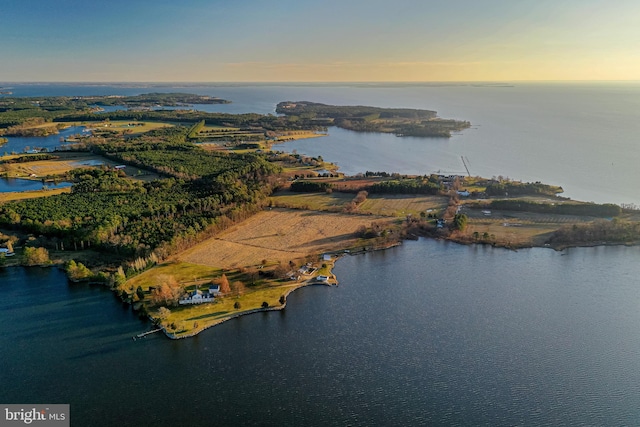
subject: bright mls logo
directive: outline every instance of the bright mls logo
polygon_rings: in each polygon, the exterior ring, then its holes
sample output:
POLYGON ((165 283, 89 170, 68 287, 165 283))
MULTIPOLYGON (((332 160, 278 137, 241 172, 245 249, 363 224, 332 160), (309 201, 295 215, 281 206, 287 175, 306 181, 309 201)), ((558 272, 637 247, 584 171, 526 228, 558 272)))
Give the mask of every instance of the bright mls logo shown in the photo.
POLYGON ((70 423, 70 411, 69 405, 0 405, 2 412, 0 415, 0 427, 23 425, 34 425, 44 427, 50 426, 57 427, 69 427, 70 423))

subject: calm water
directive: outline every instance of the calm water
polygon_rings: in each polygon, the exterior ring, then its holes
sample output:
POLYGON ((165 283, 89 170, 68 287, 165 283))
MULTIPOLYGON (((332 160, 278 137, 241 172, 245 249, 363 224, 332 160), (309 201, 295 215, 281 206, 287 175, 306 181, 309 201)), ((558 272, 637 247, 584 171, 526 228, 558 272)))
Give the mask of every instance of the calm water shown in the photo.
POLYGON ((56 135, 52 135, 45 137, 7 137, 8 142, 0 147, 0 153, 5 154, 21 154, 31 149, 42 148, 52 151, 56 148, 61 146, 65 143, 60 139, 74 135, 81 134, 85 126, 73 126, 66 129, 62 130, 56 135))
MULTIPOLYGON (((43 185, 42 181, 36 180, 18 179, 4 178, 0 178, 0 193, 5 192, 17 192, 39 190, 43 189, 43 185)), ((51 182, 47 182, 45 186, 49 189, 58 188, 70 187, 73 183, 66 182, 62 182, 55 184, 51 182)))
POLYGON ((640 417, 640 286, 639 248, 618 247, 575 249, 560 253, 540 248, 516 252, 421 240, 384 252, 343 258, 335 268, 341 282, 338 288, 314 287, 292 293, 286 311, 248 316, 213 328, 192 339, 174 342, 157 335, 134 343, 130 337, 148 327, 107 291, 95 287, 68 285, 58 270, 16 269, 0 271, 0 364, 0 380, 0 402, 71 402, 74 425, 113 425, 116 416, 120 425, 167 425, 188 426, 235 425, 635 425, 640 417))
MULTIPOLYGON (((640 267, 637 261, 640 249, 619 247, 573 249, 560 253, 540 248, 516 252, 420 240, 388 251, 341 259, 335 267, 341 286, 306 288, 291 295, 285 312, 250 315, 209 330, 195 338, 174 342, 157 335, 133 343, 130 337, 149 328, 106 289, 68 285, 63 274, 54 269, 0 269, 0 402, 71 403, 74 425, 156 425, 196 426, 237 425, 636 425, 640 416, 640 267)), ((176 87, 144 85, 10 85, 18 96, 124 94, 179 90, 231 99, 234 104, 205 106, 206 111, 273 113, 277 101, 292 100, 435 109, 443 117, 471 120, 473 127, 449 139, 400 138, 330 129, 331 136, 287 144, 283 147, 337 162, 346 173, 379 170, 415 173, 462 172, 461 154, 468 158, 472 175, 499 175, 563 185, 570 197, 601 202, 640 203, 637 137, 640 130, 640 84, 578 85, 517 85, 513 87, 418 85, 308 85, 268 86, 216 85, 176 87)), ((11 139, 17 150, 45 144, 11 139)))
POLYGON ((640 178, 640 153, 636 139, 640 132, 640 82, 631 83, 517 84, 508 87, 475 84, 439 85, 348 84, 340 85, 243 85, 223 84, 170 86, 162 85, 32 85, 0 84, 11 89, 15 96, 56 95, 101 95, 180 91, 216 96, 231 100, 232 104, 197 106, 205 111, 237 113, 252 112, 273 113, 278 102, 286 100, 306 100, 343 105, 366 105, 434 109, 442 117, 469 120, 474 126, 447 140, 437 139, 399 138, 389 135, 368 135, 332 129, 329 137, 284 144, 285 149, 316 155, 338 163, 347 174, 379 169, 404 173, 465 172, 459 156, 468 157, 471 174, 490 177, 500 175, 528 181, 540 181, 563 186, 568 197, 587 201, 640 204, 640 191, 636 188, 640 178))

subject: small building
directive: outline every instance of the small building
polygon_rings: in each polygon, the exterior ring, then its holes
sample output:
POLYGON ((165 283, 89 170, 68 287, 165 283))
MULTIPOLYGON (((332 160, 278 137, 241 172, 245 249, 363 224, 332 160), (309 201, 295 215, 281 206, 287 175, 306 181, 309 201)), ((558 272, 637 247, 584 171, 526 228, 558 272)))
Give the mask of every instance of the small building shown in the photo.
POLYGON ((463 191, 458 190, 457 193, 460 196, 464 197, 468 197, 470 194, 468 190, 461 190, 463 191))
POLYGON ((323 261, 330 261, 332 260, 331 255, 327 254, 323 254, 323 261))
POLYGON ((320 275, 316 277, 316 280, 322 282, 328 282, 329 278, 328 276, 320 275))
POLYGON ((118 165, 113 167, 115 168, 113 169, 118 170, 122 170, 126 168, 126 165, 118 165))
POLYGON ((10 257, 15 255, 15 252, 10 252, 9 249, 5 248, 0 248, 0 255, 3 254, 4 254, 5 257, 10 257))

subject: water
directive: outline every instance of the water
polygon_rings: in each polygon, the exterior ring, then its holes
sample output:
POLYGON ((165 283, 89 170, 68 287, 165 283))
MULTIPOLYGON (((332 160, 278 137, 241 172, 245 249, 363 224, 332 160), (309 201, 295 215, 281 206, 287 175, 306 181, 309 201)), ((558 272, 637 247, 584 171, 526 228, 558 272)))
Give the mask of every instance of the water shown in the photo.
MULTIPOLYGON (((71 403, 73 425, 174 425, 179 426, 252 425, 635 425, 640 417, 640 336, 636 330, 640 320, 639 248, 613 247, 571 249, 561 253, 543 249, 514 251, 421 240, 388 251, 341 259, 335 269, 341 284, 338 288, 312 287, 293 293, 284 312, 263 313, 233 320, 187 340, 172 342, 157 334, 135 342, 130 337, 150 327, 103 288, 67 284, 63 273, 53 269, 0 269, 0 403, 71 403)), ((449 139, 400 138, 330 129, 331 136, 285 144, 286 148, 336 161, 344 171, 386 170, 409 173, 462 172, 460 156, 468 157, 472 174, 499 175, 563 185, 569 196, 585 200, 640 203, 638 156, 635 140, 640 124, 640 84, 523 85, 500 87, 465 85, 215 85, 179 87, 144 85, 11 85, 15 95, 56 95, 133 94, 156 91, 185 91, 231 99, 233 104, 207 106, 212 111, 273 113, 277 101, 290 100, 436 109, 442 117, 471 120, 473 127, 449 139)), ((20 143, 40 147, 31 140, 20 143)))
POLYGON ((62 130, 60 130, 58 134, 45 137, 7 137, 8 142, 0 147, 0 153, 5 155, 10 154, 21 154, 32 149, 43 148, 52 151, 65 144, 61 140, 61 139, 82 133, 86 126, 72 126, 62 130))
POLYGON ((4 178, 0 178, 0 193, 7 192, 18 192, 40 190, 45 186, 49 189, 70 187, 73 183, 65 182, 61 182, 57 183, 49 182, 43 185, 42 181, 38 180, 4 178))
POLYGON ((640 338, 636 328, 640 321, 639 248, 616 247, 571 249, 563 253, 538 248, 514 252, 486 247, 469 247, 443 242, 421 240, 384 252, 345 258, 337 263, 336 272, 341 281, 338 288, 312 287, 292 293, 285 311, 246 316, 211 329, 192 339, 174 342, 157 335, 135 342, 130 338, 148 327, 109 292, 99 287, 67 284, 59 270, 15 269, 0 271, 0 347, 1 379, 0 402, 71 402, 73 425, 153 425, 349 425, 634 425, 640 417, 640 338))
MULTIPOLYGON (((197 106, 205 111, 236 113, 256 112, 265 114, 274 113, 277 102, 288 100, 305 100, 342 105, 365 105, 433 109, 442 117, 469 120, 473 126, 447 140, 438 139, 400 138, 390 135, 360 134, 331 128, 330 136, 288 143, 282 146, 285 150, 322 156, 327 160, 338 163, 345 172, 354 173, 375 170, 404 173, 465 172, 460 156, 467 157, 471 174, 488 177, 501 176, 528 181, 539 181, 564 187, 566 196, 585 201, 640 204, 640 193, 637 188, 640 177, 640 152, 637 148, 637 136, 640 132, 640 82, 621 83, 528 84, 520 83, 509 86, 466 84, 385 84, 245 85, 223 84, 169 86, 146 84, 118 85, 45 85, 1 84, 12 89, 15 96, 56 95, 131 95, 148 92, 170 92, 179 91, 215 96, 231 100, 232 104, 197 106)), ((21 144, 37 145, 24 140, 21 144)))

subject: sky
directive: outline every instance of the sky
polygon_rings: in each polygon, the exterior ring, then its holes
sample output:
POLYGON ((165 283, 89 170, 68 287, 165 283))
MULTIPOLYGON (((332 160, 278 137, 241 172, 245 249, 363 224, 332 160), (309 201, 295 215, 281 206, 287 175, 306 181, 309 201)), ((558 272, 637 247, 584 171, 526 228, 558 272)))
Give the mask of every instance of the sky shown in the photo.
POLYGON ((453 81, 640 80, 640 1, 636 0, 384 0, 108 0, 1 0, 0 5, 0 82, 258 82, 453 81))

